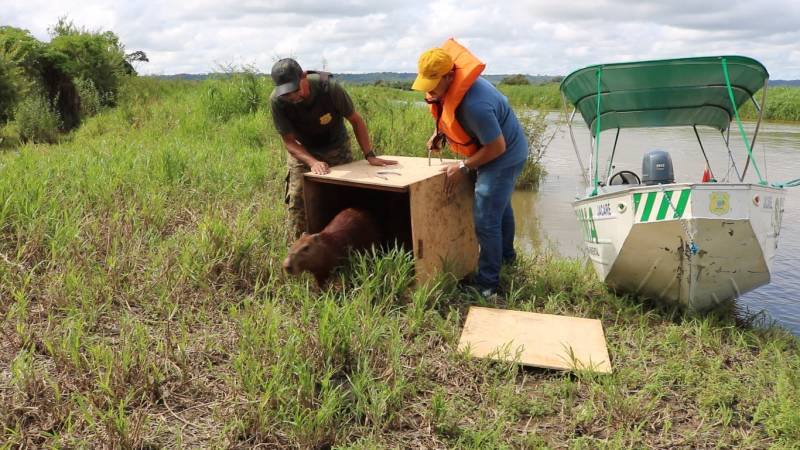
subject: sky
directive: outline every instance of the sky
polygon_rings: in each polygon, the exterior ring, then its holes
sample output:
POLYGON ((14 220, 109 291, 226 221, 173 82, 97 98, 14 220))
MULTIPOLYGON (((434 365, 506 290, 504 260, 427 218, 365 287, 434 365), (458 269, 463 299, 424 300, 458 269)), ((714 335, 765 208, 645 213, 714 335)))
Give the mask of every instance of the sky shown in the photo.
POLYGON ((51 40, 48 31, 64 15, 79 27, 94 31, 112 31, 119 36, 127 52, 143 50, 151 61, 134 66, 140 74, 209 73, 228 67, 248 66, 267 73, 275 60, 284 57, 295 57, 305 69, 326 70, 339 73, 390 72, 415 72, 419 54, 453 36, 487 64, 486 74, 563 75, 592 64, 679 57, 730 54, 750 56, 764 63, 773 79, 800 79, 800 4, 795 0, 559 0, 498 1, 452 0, 190 0, 0 0, 0 24, 26 29, 43 42, 51 40))

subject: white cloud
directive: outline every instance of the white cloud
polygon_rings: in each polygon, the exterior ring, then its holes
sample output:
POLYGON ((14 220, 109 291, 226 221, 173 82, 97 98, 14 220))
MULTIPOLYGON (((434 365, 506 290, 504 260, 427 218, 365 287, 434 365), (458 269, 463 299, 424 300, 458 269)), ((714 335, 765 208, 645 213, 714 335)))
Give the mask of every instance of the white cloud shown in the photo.
POLYGON ((487 63, 487 73, 565 74, 583 66, 605 62, 728 53, 750 55, 765 64, 774 78, 800 79, 799 31, 800 11, 791 0, 750 1, 734 0, 677 0, 669 3, 662 0, 520 0, 501 3, 479 0, 388 1, 350 0, 197 0, 193 2, 174 1, 28 0, 21 2, 4 1, 4 24, 30 30, 38 39, 49 40, 46 30, 64 15, 81 27, 115 31, 129 51, 144 50, 151 62, 137 65, 140 73, 200 73, 214 70, 218 64, 252 64, 266 73, 276 57, 295 56, 307 68, 321 68, 324 61, 328 69, 339 72, 414 71, 419 53, 454 36, 487 63))

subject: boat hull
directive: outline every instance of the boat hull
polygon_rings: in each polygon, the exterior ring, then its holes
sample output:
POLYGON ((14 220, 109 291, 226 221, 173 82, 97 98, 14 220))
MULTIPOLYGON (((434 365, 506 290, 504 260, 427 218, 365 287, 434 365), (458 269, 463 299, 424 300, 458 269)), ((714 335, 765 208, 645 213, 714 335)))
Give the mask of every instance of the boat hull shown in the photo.
POLYGON ((574 203, 590 258, 599 277, 613 289, 701 311, 712 309, 768 282, 780 231, 784 195, 781 189, 749 184, 712 184, 704 183, 629 187, 615 192, 607 192, 574 203))

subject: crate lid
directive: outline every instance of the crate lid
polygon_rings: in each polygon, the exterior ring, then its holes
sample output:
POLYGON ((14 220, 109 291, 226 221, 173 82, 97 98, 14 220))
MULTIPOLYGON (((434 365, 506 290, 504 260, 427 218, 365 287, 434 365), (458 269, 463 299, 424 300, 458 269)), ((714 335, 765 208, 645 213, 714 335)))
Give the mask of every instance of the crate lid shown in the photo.
POLYGON ((380 189, 396 191, 407 191, 409 186, 427 179, 443 175, 441 169, 448 163, 458 162, 457 160, 432 158, 430 160, 426 157, 417 157, 381 155, 383 159, 396 160, 398 164, 386 166, 372 166, 365 160, 359 160, 350 163, 332 167, 330 173, 323 175, 319 175, 308 172, 304 176, 315 181, 337 184, 369 186, 373 186, 380 189))

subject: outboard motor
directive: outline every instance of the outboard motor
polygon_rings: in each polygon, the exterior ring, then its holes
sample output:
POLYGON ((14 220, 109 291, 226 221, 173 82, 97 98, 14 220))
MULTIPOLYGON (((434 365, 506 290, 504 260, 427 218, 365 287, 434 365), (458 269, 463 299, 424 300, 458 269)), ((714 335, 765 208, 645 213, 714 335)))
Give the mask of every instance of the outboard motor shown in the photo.
POLYGON ((642 182, 646 185, 665 184, 674 183, 674 178, 673 167, 670 154, 666 151, 658 149, 647 152, 643 157, 642 170, 642 182))

